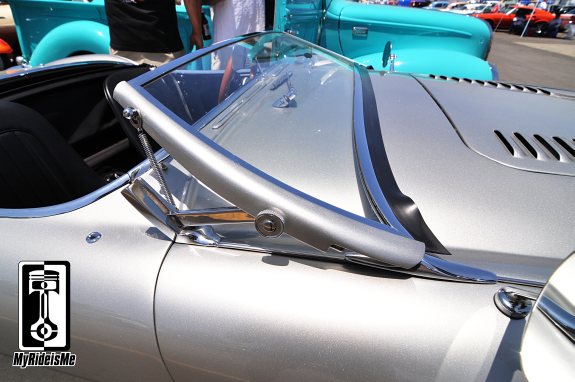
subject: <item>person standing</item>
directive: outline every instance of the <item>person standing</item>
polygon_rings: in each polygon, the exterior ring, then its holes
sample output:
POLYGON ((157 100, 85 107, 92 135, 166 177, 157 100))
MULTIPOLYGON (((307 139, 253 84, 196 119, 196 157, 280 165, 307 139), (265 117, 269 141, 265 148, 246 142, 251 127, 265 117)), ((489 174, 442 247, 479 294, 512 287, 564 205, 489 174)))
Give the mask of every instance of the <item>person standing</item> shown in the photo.
MULTIPOLYGON (((184 55, 183 45, 180 37, 177 23, 176 4, 173 0, 105 0, 105 9, 110 31, 110 53, 124 57, 140 63, 146 63, 157 66, 184 55)), ((200 0, 184 0, 192 25, 193 31, 201 33, 201 20, 192 19, 190 10, 200 0)))
MULTIPOLYGON (((237 36, 245 34, 264 30, 266 25, 265 0, 220 0, 211 2, 213 10, 213 35, 214 43, 219 42, 237 36)), ((192 0, 194 4, 190 4, 191 8, 188 8, 188 14, 193 22, 201 23, 201 5, 199 0, 192 0)), ((197 30, 192 33, 191 43, 198 49, 204 47, 201 41, 201 30, 197 30)))
MULTIPOLYGON (((213 11, 213 42, 215 43, 241 35, 264 30, 266 25, 265 0, 212 0, 211 4, 213 11)), ((227 49, 216 51, 212 57, 212 69, 221 69, 231 65, 228 63, 230 53, 227 49)), ((188 13, 193 23, 201 23, 201 4, 189 4, 192 6, 188 9, 188 13)), ((196 47, 198 49, 203 48, 203 43, 201 40, 201 30, 195 30, 190 38, 190 48, 196 47)), ((200 1, 198 0, 189 0, 192 1, 200 1)))

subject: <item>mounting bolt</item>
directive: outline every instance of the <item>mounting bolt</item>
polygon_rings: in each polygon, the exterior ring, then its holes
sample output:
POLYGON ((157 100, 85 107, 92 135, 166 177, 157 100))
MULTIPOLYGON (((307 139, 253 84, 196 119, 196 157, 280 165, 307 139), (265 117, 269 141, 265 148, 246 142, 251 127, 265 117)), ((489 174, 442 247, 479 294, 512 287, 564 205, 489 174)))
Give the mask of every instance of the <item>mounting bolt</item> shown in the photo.
POLYGON ((274 238, 280 236, 283 232, 285 226, 283 216, 275 210, 264 210, 259 213, 255 219, 255 225, 256 229, 261 235, 265 237, 274 238))
POLYGON ((127 107, 123 110, 122 114, 125 119, 129 120, 133 127, 134 127, 139 130, 141 129, 141 119, 140 114, 138 110, 131 107, 127 107))

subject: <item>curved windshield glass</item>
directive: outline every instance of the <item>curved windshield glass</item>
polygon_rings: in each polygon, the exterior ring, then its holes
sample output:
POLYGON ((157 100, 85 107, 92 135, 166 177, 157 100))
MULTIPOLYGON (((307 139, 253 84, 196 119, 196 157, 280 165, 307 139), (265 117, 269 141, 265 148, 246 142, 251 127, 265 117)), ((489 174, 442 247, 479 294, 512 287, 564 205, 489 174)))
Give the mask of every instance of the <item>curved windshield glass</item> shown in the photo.
MULTIPOLYGON (((397 230, 381 223, 375 215, 366 193, 354 146, 354 127, 362 125, 363 107, 355 113, 354 106, 363 100, 362 89, 356 81, 361 72, 352 62, 284 33, 264 33, 246 37, 216 46, 202 56, 192 54, 127 83, 122 83, 115 89, 115 96, 124 107, 130 106, 141 110, 143 128, 164 147, 190 174, 222 198, 254 217, 259 232, 285 233, 323 252, 357 252, 388 264, 409 268, 419 264, 424 252, 424 244, 398 234, 397 230)), ((194 209, 196 192, 188 187, 177 195, 183 205, 194 209)), ((171 166, 165 171, 170 176, 177 176, 177 166, 171 166)))
POLYGON ((254 167, 291 186, 312 196, 353 213, 364 216, 368 214, 356 172, 353 142, 353 118, 354 80, 353 63, 332 53, 286 34, 266 33, 241 40, 189 61, 165 73, 144 85, 145 90, 163 105, 188 124, 189 129, 199 130, 203 135, 254 167))

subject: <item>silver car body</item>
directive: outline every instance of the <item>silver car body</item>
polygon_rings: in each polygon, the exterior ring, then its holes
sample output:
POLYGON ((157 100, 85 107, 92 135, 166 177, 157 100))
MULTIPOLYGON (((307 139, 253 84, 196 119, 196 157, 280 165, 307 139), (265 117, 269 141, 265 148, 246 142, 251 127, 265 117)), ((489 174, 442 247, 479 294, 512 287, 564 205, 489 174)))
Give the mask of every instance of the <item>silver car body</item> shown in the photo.
POLYGON ((187 106, 195 88, 184 88, 186 77, 201 76, 201 70, 189 62, 200 54, 185 57, 117 87, 113 97, 123 106, 139 113, 131 119, 167 150, 155 153, 175 206, 170 206, 158 174, 145 162, 101 189, 69 203, 35 209, 1 210, 0 305, 0 353, 10 354, 18 348, 18 262, 24 260, 68 260, 71 267, 71 350, 78 355, 78 365, 63 371, 95 380, 304 381, 440 380, 525 380, 519 356, 525 319, 510 319, 495 306, 494 296, 503 286, 518 285, 537 293, 552 273, 575 249, 575 211, 573 139, 574 95, 568 92, 496 83, 459 83, 458 79, 417 77, 388 73, 370 72, 338 56, 287 35, 263 34, 216 45, 212 51, 232 45, 249 51, 287 43, 296 47, 260 72, 237 69, 242 85, 218 105, 190 123, 194 111, 173 109, 178 101, 187 106), (371 155, 369 124, 379 128, 388 162, 401 193, 413 199, 406 214, 431 230, 422 239, 398 217, 377 177, 381 157, 371 155), (262 216, 281 219, 283 235, 276 238, 262 237, 251 220, 262 216), (94 231, 102 235, 96 243, 87 243, 86 237, 94 231), (503 112, 514 117, 510 124, 501 123, 503 112), (214 208, 224 212, 231 222, 213 214, 214 208), (413 209, 420 211, 423 221, 413 218, 413 209), (516 134, 531 141, 531 149, 516 134), (534 138, 540 135, 551 148, 534 138), (429 250, 444 247, 444 254, 429 250))

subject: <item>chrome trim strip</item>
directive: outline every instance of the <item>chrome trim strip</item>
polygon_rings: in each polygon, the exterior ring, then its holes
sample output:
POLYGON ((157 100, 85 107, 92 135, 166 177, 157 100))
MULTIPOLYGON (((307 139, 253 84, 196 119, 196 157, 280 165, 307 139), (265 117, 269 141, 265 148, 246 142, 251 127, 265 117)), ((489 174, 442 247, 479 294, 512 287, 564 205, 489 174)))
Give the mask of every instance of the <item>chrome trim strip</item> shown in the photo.
MULTIPOLYGON (((52 206, 35 208, 15 209, 4 209, 0 208, 0 218, 38 218, 58 215, 71 212, 86 206, 113 192, 129 183, 134 179, 136 175, 146 172, 149 168, 148 160, 146 160, 133 168, 121 177, 106 185, 96 190, 91 193, 77 199, 64 203, 52 206)), ((167 152, 162 149, 155 153, 157 160, 161 162, 168 157, 167 152)))
MULTIPOLYGON (((325 254, 320 253, 316 254, 305 253, 305 254, 288 250, 283 250, 275 248, 268 248, 247 244, 238 243, 226 241, 220 241, 215 246, 219 248, 225 249, 261 253, 271 255, 284 256, 299 259, 304 259, 317 261, 332 262, 343 264, 345 264, 345 256, 335 251, 329 251, 329 253, 325 254)), ((180 244, 200 246, 206 246, 194 241, 189 240, 186 233, 176 236, 175 243, 180 244)))
POLYGON ((354 36, 367 37, 368 35, 368 28, 366 27, 359 26, 355 26, 353 27, 352 28, 352 35, 354 36))
POLYGON ((575 316, 564 309, 552 299, 545 295, 542 295, 537 304, 537 308, 572 342, 575 343, 575 316))
POLYGON ((400 269, 387 264, 382 263, 358 254, 350 254, 346 255, 346 259, 350 262, 381 269, 424 278, 452 281, 472 283, 493 284, 497 282, 497 277, 494 273, 484 270, 440 259, 426 253, 420 263, 411 269, 400 269))
POLYGON ((363 94, 361 81, 359 71, 355 67, 354 74, 354 106, 353 116, 355 152, 359 165, 359 169, 365 190, 374 208, 383 219, 399 234, 405 237, 412 238, 411 234, 406 230, 396 217, 379 186, 369 152, 365 127, 363 107, 363 94))
POLYGON ((498 276, 496 280, 500 283, 519 285, 526 286, 541 288, 545 287, 545 282, 537 281, 522 279, 512 278, 504 276, 498 276))

